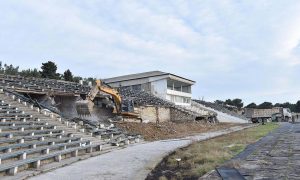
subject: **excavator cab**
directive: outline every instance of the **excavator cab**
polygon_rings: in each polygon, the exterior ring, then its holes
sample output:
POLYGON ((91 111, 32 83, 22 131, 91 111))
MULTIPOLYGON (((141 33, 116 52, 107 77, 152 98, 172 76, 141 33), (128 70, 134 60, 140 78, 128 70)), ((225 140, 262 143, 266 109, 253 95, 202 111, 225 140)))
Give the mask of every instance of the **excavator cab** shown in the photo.
POLYGON ((133 100, 126 100, 128 99, 122 101, 122 109, 121 107, 122 112, 134 112, 134 104, 133 100))

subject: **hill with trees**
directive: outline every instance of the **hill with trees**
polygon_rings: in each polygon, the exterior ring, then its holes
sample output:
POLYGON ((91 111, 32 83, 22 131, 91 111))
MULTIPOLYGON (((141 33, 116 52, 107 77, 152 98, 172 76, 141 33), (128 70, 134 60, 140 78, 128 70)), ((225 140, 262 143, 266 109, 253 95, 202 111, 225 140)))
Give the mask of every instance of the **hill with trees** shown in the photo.
POLYGON ((52 79, 63 80, 73 82, 77 82, 77 83, 81 80, 83 80, 83 84, 87 85, 87 81, 91 81, 94 85, 94 83, 96 79, 91 77, 85 78, 78 76, 74 76, 70 69, 68 69, 62 74, 58 73, 57 70, 58 68, 56 63, 52 61, 48 61, 42 64, 40 68, 41 70, 37 68, 20 70, 19 66, 15 66, 11 64, 9 65, 5 63, 3 64, 0 60, 0 74, 15 75, 20 75, 26 77, 47 78, 52 79))

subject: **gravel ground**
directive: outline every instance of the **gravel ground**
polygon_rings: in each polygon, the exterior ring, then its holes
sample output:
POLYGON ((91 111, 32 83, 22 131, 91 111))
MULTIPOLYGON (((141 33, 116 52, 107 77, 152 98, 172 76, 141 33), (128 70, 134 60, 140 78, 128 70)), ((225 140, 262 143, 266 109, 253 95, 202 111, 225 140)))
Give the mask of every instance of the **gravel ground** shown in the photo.
MULTIPOLYGON (((158 126, 154 123, 145 123, 125 122, 121 122, 116 124, 116 126, 128 132, 128 133, 139 134, 147 141, 154 141, 168 139, 180 138, 193 135, 196 135, 200 133, 210 132, 219 130, 235 126, 237 126, 237 124, 229 123, 220 123, 214 124, 199 122, 173 123, 175 122, 163 122, 158 125, 160 126, 158 126)), ((242 124, 239 126, 247 125, 249 124, 242 124)))
MULTIPOLYGON (((300 123, 295 124, 285 123, 281 123, 280 128, 266 136, 256 143, 247 147, 245 151, 244 151, 236 157, 222 166, 226 167, 234 167, 247 179, 300 179, 300 123)), ((221 179, 215 171, 202 178, 205 179, 221 179)))

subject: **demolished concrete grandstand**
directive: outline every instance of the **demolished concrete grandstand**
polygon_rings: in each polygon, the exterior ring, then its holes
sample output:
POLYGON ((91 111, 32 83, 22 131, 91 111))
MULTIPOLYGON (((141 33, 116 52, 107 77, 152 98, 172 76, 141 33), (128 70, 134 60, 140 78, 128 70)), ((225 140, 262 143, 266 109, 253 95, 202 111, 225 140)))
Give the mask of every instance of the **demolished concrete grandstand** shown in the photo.
POLYGON ((249 123, 249 118, 248 118, 244 116, 229 110, 225 107, 221 105, 215 103, 203 101, 204 100, 193 100, 193 102, 199 104, 197 105, 205 109, 210 110, 217 113, 217 119, 221 122, 225 122, 242 123, 249 123))
MULTIPOLYGON (((111 149, 139 142, 143 139, 139 134, 130 134, 121 129, 115 127, 112 120, 114 116, 111 109, 112 104, 110 96, 104 93, 99 93, 95 101, 95 107, 98 113, 98 117, 81 117, 77 114, 75 106, 75 101, 79 98, 85 97, 92 87, 76 83, 50 79, 34 78, 27 78, 20 76, 0 75, 0 109, 1 107, 0 138, 1 144, 0 149, 2 153, 0 156, 0 173, 4 174, 15 175, 20 171, 26 170, 32 168, 40 169, 40 173, 46 170, 40 167, 45 167, 52 162, 59 162, 63 159, 72 159, 69 161, 77 161, 81 157, 87 157, 102 153, 111 149)), ((123 88, 119 91, 123 99, 128 99, 133 100, 136 110, 139 112, 142 122, 147 122, 158 123, 167 121, 178 122, 188 122, 199 121, 211 123, 225 122, 225 119, 231 119, 230 122, 246 122, 246 120, 220 111, 220 110, 203 106, 202 102, 193 101, 190 107, 176 105, 169 101, 143 91, 137 91, 123 88)), ((63 166, 62 162, 56 166, 63 166)))

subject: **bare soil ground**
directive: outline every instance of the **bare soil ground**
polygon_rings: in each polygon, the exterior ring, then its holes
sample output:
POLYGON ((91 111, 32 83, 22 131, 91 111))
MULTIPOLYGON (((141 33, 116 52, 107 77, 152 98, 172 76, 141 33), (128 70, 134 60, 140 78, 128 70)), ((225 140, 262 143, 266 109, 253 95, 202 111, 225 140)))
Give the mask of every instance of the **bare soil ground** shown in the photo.
POLYGON ((278 127, 278 124, 274 123, 269 123, 264 126, 260 125, 252 128, 230 134, 205 141, 200 142, 196 142, 187 147, 182 148, 178 149, 163 159, 159 165, 148 175, 147 180, 152 180, 157 179, 161 180, 176 179, 187 179, 191 180, 193 179, 197 179, 206 173, 212 170, 217 166, 222 164, 244 150, 247 145, 255 142, 259 139, 278 127), (182 159, 178 165, 177 159, 182 159))
POLYGON ((241 124, 225 123, 212 124, 196 122, 175 123, 171 122, 164 122, 157 125, 154 123, 147 123, 125 122, 120 122, 116 124, 116 125, 129 133, 139 134, 142 135, 145 140, 150 141, 160 140, 167 139, 180 138, 201 133, 203 133, 211 131, 215 131, 219 130, 224 129, 238 125, 241 126, 241 124))

